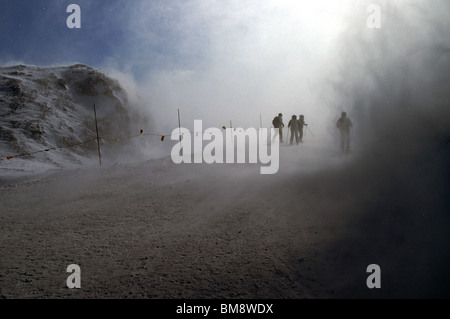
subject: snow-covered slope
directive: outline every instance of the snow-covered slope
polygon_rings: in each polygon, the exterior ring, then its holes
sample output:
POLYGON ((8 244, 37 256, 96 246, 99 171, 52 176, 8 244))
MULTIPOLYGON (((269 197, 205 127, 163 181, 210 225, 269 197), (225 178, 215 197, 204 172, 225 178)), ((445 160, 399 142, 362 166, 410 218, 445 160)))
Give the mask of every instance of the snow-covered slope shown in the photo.
POLYGON ((66 67, 53 67, 47 68, 21 65, 17 66, 0 68, 0 157, 0 175, 40 172, 45 169, 75 165, 94 159, 97 153, 94 113, 94 104, 96 105, 100 135, 104 144, 116 137, 127 136, 136 132, 137 127, 130 128, 131 121, 134 125, 145 120, 141 116, 133 115, 126 93, 119 83, 101 72, 90 67, 78 64, 66 67), (81 143, 94 140, 83 145, 38 153, 31 156, 22 156, 7 160, 5 156, 30 153, 42 150, 81 143))

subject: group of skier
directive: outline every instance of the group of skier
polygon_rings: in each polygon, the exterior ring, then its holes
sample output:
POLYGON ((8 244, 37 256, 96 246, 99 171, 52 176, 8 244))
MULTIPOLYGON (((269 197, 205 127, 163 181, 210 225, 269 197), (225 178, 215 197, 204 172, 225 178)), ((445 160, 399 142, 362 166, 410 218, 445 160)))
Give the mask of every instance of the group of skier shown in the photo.
MULTIPOLYGON (((296 115, 293 115, 291 119, 288 124, 288 128, 289 128, 291 133, 290 140, 290 144, 294 144, 293 143, 295 137, 296 144, 303 143, 304 129, 306 125, 304 115, 300 115, 298 119, 296 115)), ((274 128, 278 128, 279 137, 282 144, 283 142, 283 129, 285 125, 283 121, 283 116, 280 112, 273 120, 272 124, 273 124, 274 128)))
MULTIPOLYGON (((353 126, 351 120, 347 116, 347 112, 342 112, 340 117, 336 124, 336 125, 340 132, 341 150, 346 153, 350 152, 350 131, 353 126)), ((309 124, 306 124, 304 115, 299 115, 298 120, 296 115, 292 115, 292 117, 288 124, 288 129, 290 129, 290 144, 293 144, 295 137, 296 144, 303 143, 304 129, 309 124)), ((277 129, 274 138, 275 138, 279 135, 280 142, 283 143, 283 129, 285 126, 282 113, 280 113, 272 121, 273 126, 277 129)))

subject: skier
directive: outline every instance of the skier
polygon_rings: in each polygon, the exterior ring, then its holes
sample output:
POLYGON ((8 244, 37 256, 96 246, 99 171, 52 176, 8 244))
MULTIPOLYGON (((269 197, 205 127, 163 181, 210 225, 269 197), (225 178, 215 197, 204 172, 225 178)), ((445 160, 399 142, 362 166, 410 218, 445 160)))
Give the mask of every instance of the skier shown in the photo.
POLYGON ((304 131, 303 129, 305 125, 306 126, 309 125, 305 123, 304 115, 300 115, 299 118, 298 123, 299 139, 300 143, 303 143, 303 139, 304 131))
POLYGON ((298 123, 296 115, 293 115, 291 120, 289 121, 288 126, 291 130, 290 144, 292 145, 293 143, 294 135, 295 137, 297 145, 299 144, 299 136, 298 123))
POLYGON ((273 138, 275 138, 279 133, 280 143, 283 143, 283 136, 282 138, 283 131, 282 131, 285 126, 283 122, 282 115, 282 113, 280 113, 273 119, 272 123, 275 129, 277 129, 273 138))
POLYGON ((342 111, 341 118, 337 121, 336 125, 339 130, 340 130, 341 144, 341 150, 344 152, 350 152, 350 131, 352 127, 352 123, 350 119, 347 117, 347 113, 342 111))

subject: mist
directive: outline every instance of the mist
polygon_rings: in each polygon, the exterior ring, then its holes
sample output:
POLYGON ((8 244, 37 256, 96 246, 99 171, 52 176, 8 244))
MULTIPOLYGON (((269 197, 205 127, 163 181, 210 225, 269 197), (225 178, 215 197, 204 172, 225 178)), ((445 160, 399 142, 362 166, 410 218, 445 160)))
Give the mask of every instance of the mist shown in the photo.
POLYGON ((165 5, 158 1, 137 1, 130 10, 132 21, 129 26, 128 62, 118 68, 116 63, 109 61, 105 67, 113 73, 117 71, 127 74, 133 71, 134 84, 143 100, 143 107, 150 111, 161 129, 168 132, 177 127, 177 110, 181 109, 182 125, 192 129, 194 119, 202 119, 206 127, 216 127, 229 126, 231 122, 234 127, 261 127, 271 127, 271 120, 280 112, 285 115, 285 122, 293 115, 304 114, 320 136, 330 121, 329 106, 323 103, 323 85, 329 75, 329 68, 335 61, 333 50, 345 19, 344 12, 351 9, 349 1, 338 4, 328 1, 309 2, 285 1, 240 1, 214 2, 192 1, 165 5), (153 48, 156 44, 163 49, 157 52, 153 48))
POLYGON ((441 0, 431 5, 421 1, 341 1, 337 4, 329 1, 304 2, 290 1, 232 1, 227 3, 194 1, 165 5, 158 1, 153 2, 139 1, 129 9, 128 29, 129 33, 128 62, 119 67, 109 60, 104 67, 127 88, 139 109, 149 113, 152 119, 149 130, 168 135, 178 126, 177 110, 181 111, 181 125, 191 130, 195 119, 203 120, 203 127, 271 127, 272 117, 282 112, 286 126, 292 115, 304 114, 309 127, 307 133, 326 140, 330 148, 337 149, 338 139, 335 124, 342 111, 347 111, 354 123, 353 144, 356 157, 373 156, 377 151, 381 161, 393 152, 418 152, 434 134, 446 136, 449 114, 445 89, 448 82, 448 24, 445 15, 449 6, 441 0), (369 4, 379 4, 381 11, 381 29, 371 29, 367 26, 369 4), (158 51, 152 49, 157 44, 164 49, 158 51))
MULTIPOLYGON (((176 28, 187 33, 180 45, 184 50, 195 51, 205 39, 208 45, 201 58, 182 68, 156 70, 146 77, 142 95, 155 117, 157 126, 164 130, 176 127, 176 109, 181 109, 183 126, 192 129, 194 119, 202 119, 215 128, 233 122, 233 126, 259 126, 259 115, 263 116, 263 126, 270 127, 273 116, 282 111, 286 124, 292 114, 304 114, 316 136, 322 139, 321 147, 300 153, 282 153, 280 176, 270 181, 273 188, 294 189, 293 197, 279 196, 287 210, 315 200, 321 208, 329 213, 323 223, 337 234, 328 245, 327 260, 332 259, 334 268, 323 270, 323 276, 339 297, 441 297, 449 295, 447 270, 450 262, 447 246, 450 242, 448 165, 450 129, 449 85, 450 63, 449 3, 444 1, 356 1, 343 3, 329 12, 312 8, 292 7, 289 1, 281 9, 270 3, 257 8, 255 3, 236 4, 221 12, 219 22, 212 7, 200 10, 190 2, 189 10, 202 13, 182 18, 176 28), (338 138, 335 122, 344 110, 353 121, 352 143, 353 153, 350 158, 336 158, 338 151, 338 138), (362 271, 371 263, 379 264, 385 271, 386 284, 380 292, 373 292, 361 284, 367 275, 362 271), (374 3, 381 7, 381 29, 367 28, 368 6, 374 3), (325 27, 322 23, 332 14, 334 22, 325 27), (196 27, 206 21, 207 26, 198 33, 196 27)), ((230 191, 221 191, 203 206, 205 210, 216 211, 215 204, 229 201, 230 191)), ((296 220, 295 216, 289 215, 290 220, 278 216, 278 222, 285 225, 296 220)), ((245 186, 237 186, 231 194, 247 192, 245 186)), ((261 200, 249 194, 248 199, 261 200)))
MULTIPOLYGON (((442 1, 427 3, 420 1, 381 1, 382 29, 359 28, 365 22, 363 13, 371 1, 360 1, 349 14, 346 30, 341 35, 337 44, 335 64, 327 81, 325 99, 336 112, 347 111, 354 124, 353 138, 354 162, 348 167, 317 175, 299 185, 298 189, 320 185, 320 192, 325 196, 333 193, 335 202, 330 204, 346 208, 337 214, 340 222, 347 220, 348 233, 330 246, 330 251, 337 250, 334 278, 328 280, 341 288, 341 296, 378 297, 441 297, 449 295, 447 270, 450 260, 447 248, 449 241, 449 169, 450 113, 448 88, 450 83, 450 38, 447 14, 450 9, 449 3, 442 1), (359 269, 371 263, 377 263, 386 269, 387 283, 379 293, 370 293, 352 280, 359 269)), ((360 273, 360 281, 365 276, 360 273)), ((330 133, 334 128, 330 125, 330 133)))
MULTIPOLYGON (((286 211, 315 201, 314 211, 327 211, 327 218, 321 221, 333 235, 324 258, 333 260, 333 269, 324 269, 322 275, 339 297, 440 297, 449 295, 448 274, 450 259, 447 247, 450 242, 448 165, 450 129, 449 85, 450 63, 449 3, 445 1, 363 1, 341 2, 327 11, 328 2, 318 2, 317 6, 299 5, 287 1, 280 4, 243 2, 219 11, 192 1, 187 8, 181 7, 181 18, 175 26, 182 35, 178 48, 183 52, 196 52, 202 47, 201 58, 183 66, 154 71, 144 78, 142 95, 155 116, 157 126, 167 130, 176 127, 176 109, 181 109, 183 125, 192 129, 193 119, 202 119, 206 123, 219 128, 233 120, 233 126, 259 126, 259 114, 263 119, 263 126, 270 127, 273 116, 282 111, 286 123, 292 115, 304 114, 316 137, 308 140, 321 146, 297 153, 281 149, 281 171, 270 182, 273 188, 289 189, 290 198, 281 193, 276 200, 285 200, 286 211), (353 122, 351 157, 339 157, 336 121, 345 110, 353 122), (379 264, 385 271, 386 284, 380 292, 372 292, 360 283, 365 281, 365 267, 373 263, 379 264), (369 4, 378 4, 381 9, 381 28, 367 28, 369 4)), ((295 215, 289 215, 290 220, 278 216, 278 223, 288 225, 296 220, 295 215)), ((225 204, 230 198, 222 191, 225 201, 216 195, 211 202, 225 204)), ((210 212, 218 209, 212 204, 204 204, 210 212)), ((242 194, 246 189, 237 186, 233 192, 242 194)), ((260 200, 257 196, 247 195, 249 199, 260 200)))
MULTIPOLYGON (((24 191, 9 190, 4 199, 12 208, 7 217, 16 222, 16 213, 35 207, 42 195, 47 200, 40 209, 57 221, 58 230, 72 230, 71 217, 80 216, 80 238, 63 235, 75 241, 71 253, 85 262, 100 280, 91 285, 96 296, 128 296, 173 297, 231 297, 294 298, 299 297, 400 298, 449 297, 450 235, 449 197, 450 85, 450 37, 448 15, 449 1, 249 1, 184 1, 172 2, 143 0, 127 5, 117 23, 125 29, 126 41, 98 67, 119 81, 127 93, 130 118, 140 120, 132 130, 166 136, 165 143, 158 136, 142 138, 129 147, 121 165, 107 159, 101 170, 92 166, 85 170, 64 173, 31 189, 32 196, 22 199, 24 191), (271 127, 273 116, 283 112, 285 125, 293 115, 304 114, 309 125, 302 145, 281 144, 279 169, 276 175, 259 175, 260 164, 175 165, 169 158, 171 147, 178 142, 169 140, 171 132, 178 127, 178 109, 181 115, 181 126, 193 131, 194 120, 203 120, 203 128, 242 127, 271 127), (344 110, 352 121, 352 153, 341 153, 336 122, 344 110), (371 290, 366 287, 366 266, 377 263, 382 269, 382 289, 371 290), (381 27, 372 29, 367 26, 369 4, 378 4, 381 10, 381 27), (134 279, 122 282, 119 269, 133 269, 144 276, 152 290, 134 279), (99 252, 97 258, 88 258, 76 248, 84 246, 86 241, 99 252), (98 238, 90 233, 91 229, 109 236, 98 238), (138 163, 133 148, 144 152, 138 163), (180 279, 192 282, 182 285, 180 279), (114 259, 117 254, 126 258, 114 259)), ((45 251, 61 259, 69 253, 54 247, 45 251)), ((14 288, 12 275, 7 294, 20 295, 14 288)), ((52 287, 55 296, 65 296, 68 292, 52 287)), ((4 245, 5 250, 14 251, 15 246, 4 245)), ((119 153, 121 148, 106 150, 119 153)), ((89 291, 80 296, 92 296, 89 291)))

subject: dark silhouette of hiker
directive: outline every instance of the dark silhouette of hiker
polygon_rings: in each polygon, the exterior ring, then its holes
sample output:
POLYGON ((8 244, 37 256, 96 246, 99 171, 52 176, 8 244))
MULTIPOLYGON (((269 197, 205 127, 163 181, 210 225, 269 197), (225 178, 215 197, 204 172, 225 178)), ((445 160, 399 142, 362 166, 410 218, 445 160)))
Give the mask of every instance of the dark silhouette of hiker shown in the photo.
POLYGON ((273 119, 272 123, 275 129, 279 129, 275 131, 274 139, 279 133, 280 142, 283 143, 283 127, 285 127, 284 122, 283 124, 282 114, 280 113, 273 119))
POLYGON ((298 146, 299 143, 299 136, 298 123, 296 115, 293 115, 291 120, 289 121, 288 126, 291 130, 290 144, 293 144, 293 140, 295 136, 295 139, 298 146))
POLYGON ((305 126, 309 125, 305 123, 304 115, 300 115, 299 118, 298 122, 299 140, 302 144, 303 142, 304 130, 304 126, 305 126))
POLYGON ((340 131, 341 143, 341 150, 344 152, 349 152, 351 151, 350 144, 350 132, 352 127, 352 123, 350 119, 347 117, 347 113, 342 111, 341 118, 337 121, 336 125, 340 131))

